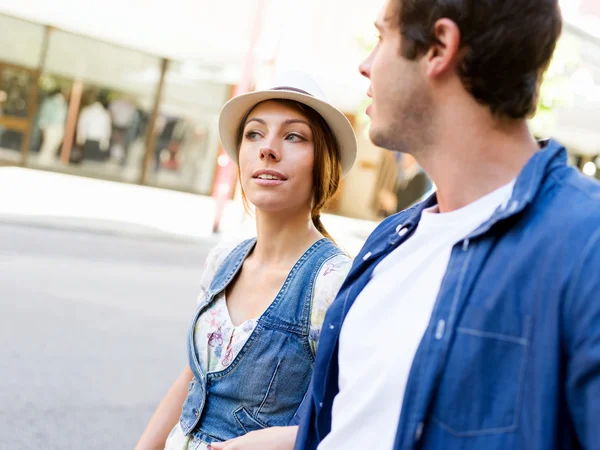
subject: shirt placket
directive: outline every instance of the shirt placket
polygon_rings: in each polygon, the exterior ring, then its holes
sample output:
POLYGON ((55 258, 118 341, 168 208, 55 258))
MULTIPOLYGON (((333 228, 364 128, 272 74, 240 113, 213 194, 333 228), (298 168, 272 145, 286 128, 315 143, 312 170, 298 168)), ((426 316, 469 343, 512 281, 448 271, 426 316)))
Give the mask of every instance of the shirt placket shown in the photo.
POLYGON ((475 275, 469 270, 475 249, 473 244, 468 238, 455 245, 424 337, 413 361, 413 369, 410 374, 406 389, 407 395, 403 403, 400 421, 394 449, 412 449, 416 448, 425 430, 427 420, 426 416, 438 381, 441 376, 446 357, 458 318, 466 300, 466 292, 475 275))

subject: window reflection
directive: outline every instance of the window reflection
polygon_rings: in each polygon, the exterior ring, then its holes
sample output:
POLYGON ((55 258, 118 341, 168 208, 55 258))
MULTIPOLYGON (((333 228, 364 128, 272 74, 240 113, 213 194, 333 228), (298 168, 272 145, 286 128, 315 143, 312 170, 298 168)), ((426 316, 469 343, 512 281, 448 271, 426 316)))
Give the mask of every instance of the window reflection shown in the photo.
MULTIPOLYGON (((150 55, 61 31, 55 31, 50 36, 47 59, 46 72, 52 76, 69 80, 71 88, 67 103, 69 108, 64 135, 64 143, 60 151, 62 164, 57 156, 52 162, 56 169, 79 174, 133 182, 139 182, 145 146, 145 134, 156 89, 156 82, 143 77, 146 73, 159 71, 160 59, 150 55)), ((40 158, 39 163, 48 162, 40 158)))
POLYGON ((28 69, 0 63, 0 157, 11 160, 19 160, 19 154, 26 143, 26 138, 29 126, 29 116, 32 110, 30 106, 34 82, 34 72, 28 69))
POLYGON ((148 182, 156 186, 184 190, 210 195, 214 176, 219 145, 217 130, 218 113, 232 91, 230 86, 209 81, 210 76, 202 77, 202 67, 190 68, 189 64, 172 63, 169 67, 165 84, 165 90, 161 104, 155 130, 155 142, 148 169, 148 182))

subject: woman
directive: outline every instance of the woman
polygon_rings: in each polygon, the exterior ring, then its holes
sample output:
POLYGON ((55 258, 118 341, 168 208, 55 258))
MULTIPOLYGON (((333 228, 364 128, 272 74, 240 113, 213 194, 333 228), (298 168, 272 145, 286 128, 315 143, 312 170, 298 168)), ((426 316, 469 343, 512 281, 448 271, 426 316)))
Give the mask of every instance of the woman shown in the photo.
MULTIPOLYGON (((159 406, 138 445, 138 449, 164 448, 182 450, 205 450, 219 443, 268 428, 278 440, 293 442, 295 417, 309 384, 320 329, 326 309, 333 300, 350 267, 350 258, 333 243, 320 220, 321 209, 336 192, 342 175, 349 171, 356 157, 356 141, 351 125, 342 113, 326 102, 314 82, 302 74, 290 73, 280 79, 276 88, 243 95, 230 100, 221 111, 219 126, 223 148, 237 164, 244 198, 255 207, 257 236, 234 247, 218 247, 209 255, 203 276, 198 308, 190 328, 188 343, 189 364, 159 406)), ((273 435, 257 432, 260 438, 273 435)))
POLYGON ((39 123, 39 127, 43 134, 43 140, 40 150, 38 163, 47 165, 51 164, 55 159, 60 146, 63 140, 68 109, 67 103, 61 88, 55 88, 47 97, 43 102, 40 110, 39 123))

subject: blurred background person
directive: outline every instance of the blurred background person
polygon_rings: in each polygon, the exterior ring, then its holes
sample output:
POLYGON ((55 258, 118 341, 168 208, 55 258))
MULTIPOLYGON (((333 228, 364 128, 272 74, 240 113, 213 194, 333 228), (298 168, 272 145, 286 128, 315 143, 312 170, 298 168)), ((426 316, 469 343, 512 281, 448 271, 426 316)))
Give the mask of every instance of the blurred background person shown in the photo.
POLYGON ((137 108, 135 102, 131 96, 124 95, 112 101, 111 101, 108 107, 112 120, 112 129, 110 157, 121 164, 125 162, 129 147, 131 138, 131 129, 134 125, 137 113, 137 108))
POLYGON ((40 110, 39 123, 39 127, 43 134, 39 160, 40 164, 49 165, 54 161, 64 136, 68 107, 64 94, 60 88, 52 90, 43 102, 40 110))
POLYGON ((101 96, 97 97, 92 94, 89 96, 92 100, 91 104, 83 108, 80 115, 77 126, 77 142, 83 149, 83 159, 90 161, 105 161, 109 155, 109 148, 112 131, 112 127, 111 116, 106 107, 106 100, 101 96))

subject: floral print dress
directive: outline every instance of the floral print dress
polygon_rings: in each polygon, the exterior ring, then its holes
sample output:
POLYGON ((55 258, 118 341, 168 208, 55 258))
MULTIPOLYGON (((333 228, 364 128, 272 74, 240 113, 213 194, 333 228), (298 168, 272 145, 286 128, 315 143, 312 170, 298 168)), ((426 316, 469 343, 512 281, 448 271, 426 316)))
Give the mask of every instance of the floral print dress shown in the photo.
MULTIPOLYGON (((215 298, 211 304, 200 316, 195 326, 195 343, 197 354, 203 369, 206 373, 222 371, 228 367, 243 347, 255 328, 260 317, 246 321, 238 326, 233 325, 227 308, 225 291, 215 298)), ((335 298, 351 266, 351 259, 345 255, 339 255, 330 259, 323 267, 319 273, 315 282, 311 315, 311 326, 309 340, 311 348, 316 352, 320 332, 326 311, 335 298)), ((201 293, 198 301, 203 299, 207 293, 214 274, 233 246, 223 245, 214 249, 207 258, 201 282, 201 293)), ((167 440, 165 450, 207 450, 208 445, 191 436, 186 436, 178 423, 171 432, 167 440)))

